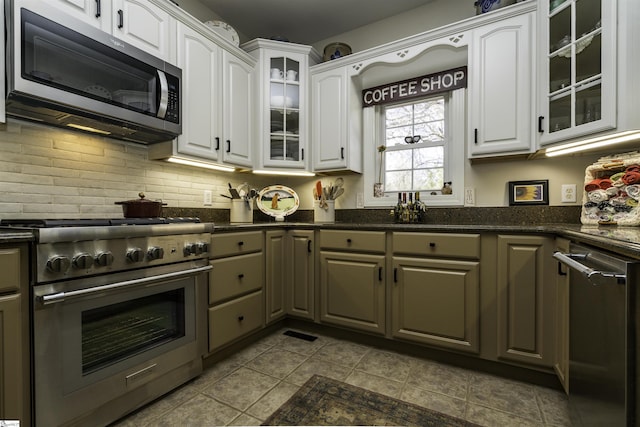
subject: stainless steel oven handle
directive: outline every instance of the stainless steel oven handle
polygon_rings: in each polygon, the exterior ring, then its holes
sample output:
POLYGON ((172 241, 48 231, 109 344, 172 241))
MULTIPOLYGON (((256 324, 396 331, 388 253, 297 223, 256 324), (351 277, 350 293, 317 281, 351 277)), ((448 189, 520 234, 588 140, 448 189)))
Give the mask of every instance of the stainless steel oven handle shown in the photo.
POLYGON ((164 119, 167 111, 168 103, 168 83, 167 78, 164 72, 158 69, 157 72, 160 84, 160 88, 161 92, 160 97, 157 114, 157 117, 164 119))
POLYGON ((566 254, 556 251, 558 252, 554 252, 553 257, 575 270, 586 278, 595 285, 603 285, 608 283, 625 284, 626 280, 626 275, 613 272, 607 272, 593 269, 575 260, 578 259, 587 259, 587 254, 566 254))
POLYGON ((115 289, 132 286, 147 284, 168 279, 174 279, 191 276, 210 271, 213 267, 209 265, 188 270, 162 274, 160 275, 119 282, 101 286, 66 292, 61 292, 37 297, 37 300, 43 305, 48 305, 65 301, 70 298, 79 297, 115 289))

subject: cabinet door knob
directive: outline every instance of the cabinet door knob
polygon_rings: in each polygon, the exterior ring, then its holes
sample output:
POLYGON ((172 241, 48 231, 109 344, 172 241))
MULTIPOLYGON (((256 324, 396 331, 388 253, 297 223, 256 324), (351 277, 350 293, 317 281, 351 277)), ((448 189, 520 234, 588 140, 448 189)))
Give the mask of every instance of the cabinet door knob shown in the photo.
POLYGON ((379 281, 382 281, 383 275, 382 276, 383 268, 381 267, 379 267, 378 274, 379 272, 378 277, 379 281))
POLYGON ((123 10, 119 9, 117 13, 118 15, 118 28, 121 29, 122 29, 124 25, 123 16, 123 10))
POLYGON ((478 130, 476 127, 474 130, 474 144, 478 144, 478 130))
POLYGON ((216 146, 215 150, 218 151, 220 148, 220 139, 219 137, 215 137, 216 142, 216 146))
POLYGON ((238 244, 238 246, 243 246, 244 244, 244 242, 243 241, 239 241, 238 244))
POLYGON ((432 242, 430 242, 429 245, 429 247, 434 248, 436 247, 436 243, 432 242))
POLYGON ((96 12, 95 16, 96 18, 100 18, 101 14, 101 0, 96 0, 96 12))
POLYGON ((347 237, 346 241, 349 245, 350 244, 352 243, 352 239, 348 238, 347 237))
POLYGON ((307 242, 307 247, 308 253, 311 253, 312 251, 312 242, 313 241, 309 240, 307 242))
POLYGON ((244 274, 240 273, 239 275, 238 273, 238 278, 240 279, 244 278, 244 274))
POLYGON ((231 143, 230 140, 225 141, 227 142, 227 148, 226 152, 229 153, 231 152, 231 148, 230 147, 231 143))
POLYGON ((243 315, 239 315, 241 316, 238 316, 238 321, 242 321, 244 320, 244 316, 243 315))
POLYGON ((344 159, 344 147, 341 147, 341 159, 344 159))
POLYGON ((397 272, 398 274, 398 269, 396 266, 393 271, 393 275, 394 283, 397 283, 398 281, 398 277, 397 272))

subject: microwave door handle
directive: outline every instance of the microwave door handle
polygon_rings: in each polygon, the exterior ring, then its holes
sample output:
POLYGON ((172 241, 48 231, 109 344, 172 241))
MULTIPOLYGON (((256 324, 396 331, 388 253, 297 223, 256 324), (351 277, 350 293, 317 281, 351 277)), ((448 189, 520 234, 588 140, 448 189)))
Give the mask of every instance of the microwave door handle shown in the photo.
POLYGON ((71 298, 75 298, 120 288, 141 285, 150 285, 156 282, 171 279, 177 279, 191 276, 210 271, 213 267, 209 264, 208 266, 200 267, 183 271, 172 272, 149 277, 124 281, 96 287, 82 289, 71 291, 45 295, 36 298, 43 305, 48 305, 61 302, 71 298))
POLYGON ((157 72, 160 84, 160 95, 157 113, 157 118, 165 118, 167 110, 168 102, 168 84, 166 76, 164 72, 158 69, 157 72))

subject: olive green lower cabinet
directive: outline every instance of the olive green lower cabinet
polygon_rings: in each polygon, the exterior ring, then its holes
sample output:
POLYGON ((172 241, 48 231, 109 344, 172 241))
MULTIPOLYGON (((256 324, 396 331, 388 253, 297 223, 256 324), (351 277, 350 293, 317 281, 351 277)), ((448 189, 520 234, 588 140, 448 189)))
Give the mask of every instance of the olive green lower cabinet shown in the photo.
POLYGON ((211 243, 211 264, 213 268, 209 277, 209 305, 208 314, 209 336, 209 351, 213 352, 226 345, 237 340, 250 333, 263 327, 265 322, 263 289, 265 280, 264 267, 264 240, 262 230, 253 232, 223 233, 213 235, 211 243))
POLYGON ((289 275, 286 287, 286 296, 285 301, 287 314, 299 318, 311 320, 315 320, 315 266, 314 230, 288 230, 288 242, 285 254, 286 263, 289 267, 289 275))
MULTIPOLYGON (((555 334, 556 350, 555 355, 554 368, 559 379, 566 393, 569 393, 569 279, 570 269, 556 261, 557 265, 556 274, 556 301, 555 334)), ((556 250, 566 253, 570 252, 570 241, 562 238, 556 238, 556 250)))
POLYGON ((3 273, 0 277, 0 420, 19 420, 21 425, 30 425, 30 387, 29 360, 30 348, 28 331, 29 327, 28 250, 27 245, 0 245, 0 269, 3 273))
POLYGON ((553 368, 555 356, 555 335, 556 297, 555 262, 552 256, 554 245, 554 238, 545 236, 497 235, 497 300, 496 298, 498 326, 497 334, 498 358, 503 360, 517 362, 549 368, 553 368))
POLYGON ((265 271, 266 275, 265 280, 265 307, 266 323, 268 324, 284 318, 286 314, 285 297, 285 288, 287 276, 286 240, 286 230, 271 230, 265 232, 265 271))
POLYGON ((477 354, 479 350, 480 267, 480 236, 475 234, 464 235, 460 234, 397 232, 393 234, 393 247, 392 270, 393 280, 391 293, 392 303, 392 336, 443 348, 477 354))
POLYGON ((385 317, 385 282, 385 232, 321 230, 319 233, 321 250, 320 255, 320 320, 324 323, 339 325, 377 334, 384 335, 386 326, 385 317))

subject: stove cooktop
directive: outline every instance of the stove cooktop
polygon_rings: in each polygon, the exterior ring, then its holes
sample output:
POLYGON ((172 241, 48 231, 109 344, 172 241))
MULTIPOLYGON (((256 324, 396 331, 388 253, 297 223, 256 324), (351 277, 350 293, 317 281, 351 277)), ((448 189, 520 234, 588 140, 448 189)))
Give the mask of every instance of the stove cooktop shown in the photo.
POLYGON ((200 219, 196 217, 169 217, 167 218, 113 218, 91 219, 4 219, 0 220, 0 226, 5 226, 33 228, 79 227, 134 225, 176 224, 179 223, 200 223, 200 219))

